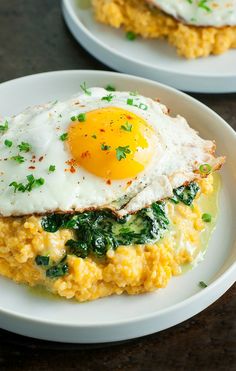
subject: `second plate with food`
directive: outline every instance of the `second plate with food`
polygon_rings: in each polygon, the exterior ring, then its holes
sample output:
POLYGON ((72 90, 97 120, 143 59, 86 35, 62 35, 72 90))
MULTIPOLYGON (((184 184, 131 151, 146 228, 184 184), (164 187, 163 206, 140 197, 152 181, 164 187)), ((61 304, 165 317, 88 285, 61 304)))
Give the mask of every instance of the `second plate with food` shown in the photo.
MULTIPOLYGON (((59 71, 20 78, 0 85, 0 112, 3 117, 17 114, 29 106, 38 106, 11 120, 1 122, 1 131, 7 135, 0 151, 13 152, 13 156, 1 164, 15 169, 14 173, 6 173, 7 178, 13 176, 14 182, 6 185, 6 193, 10 186, 15 188, 8 196, 17 203, 4 202, 5 198, 1 198, 1 210, 20 207, 28 210, 36 205, 37 209, 48 204, 57 194, 60 203, 70 195, 68 185, 62 189, 68 168, 74 174, 72 162, 64 162, 63 157, 68 150, 61 152, 60 148, 68 148, 65 142, 68 122, 77 122, 76 130, 91 130, 88 120, 95 125, 90 135, 86 132, 80 145, 73 148, 80 150, 84 143, 89 143, 89 151, 97 150, 93 162, 101 155, 109 158, 109 146, 114 145, 114 136, 111 117, 118 119, 118 137, 140 139, 133 113, 140 109, 138 125, 149 133, 149 128, 141 118, 146 112, 147 120, 151 120, 151 112, 156 106, 156 126, 161 125, 165 117, 158 104, 147 100, 137 101, 136 91, 147 97, 158 99, 169 107, 171 115, 181 114, 203 138, 217 140, 217 154, 228 156, 221 172, 221 186, 217 223, 204 259, 193 269, 171 279, 166 288, 140 295, 115 295, 88 302, 81 303, 47 294, 41 289, 32 289, 3 277, 0 278, 2 300, 0 306, 0 327, 24 335, 55 341, 87 343, 108 342, 129 339, 159 331, 181 322, 201 311, 223 294, 234 283, 236 275, 235 251, 235 234, 234 221, 236 217, 235 174, 236 159, 235 154, 236 136, 232 129, 215 113, 194 99, 173 89, 154 82, 133 76, 97 71, 59 71), (126 92, 115 103, 130 112, 126 121, 120 124, 120 111, 111 105, 116 93, 102 90, 90 91, 90 87, 108 87, 126 92), (109 126, 110 139, 105 143, 101 142, 97 149, 95 143, 105 134, 103 125, 96 127, 96 119, 100 114, 109 126), (90 100, 90 110, 74 118, 71 110, 84 109, 90 100), (81 87, 85 94, 67 104, 59 102, 81 92, 81 87), (30 158, 30 146, 39 151, 38 156, 30 158), (20 128, 13 139, 14 125, 20 128), (112 115, 102 108, 112 108, 112 115), (26 196, 28 200, 23 204, 19 202, 26 196), (29 198, 38 191, 38 198, 29 198), (31 161, 29 168, 24 159, 31 161), (40 105, 52 101, 47 107, 40 105), (29 177, 25 178, 25 174, 35 174, 29 177), (39 178, 39 170, 44 174, 39 178), (24 123, 27 129, 22 130, 24 123), (22 142, 17 146, 20 137, 22 142)), ((138 292, 144 280, 149 290, 156 279, 171 276, 170 266, 174 269, 171 252, 166 251, 166 247, 160 247, 160 264, 157 263, 158 251, 153 253, 152 245, 146 255, 147 265, 142 259, 142 249, 139 245, 138 253, 123 249, 120 255, 111 254, 106 261, 85 260, 70 252, 67 257, 73 261, 63 261, 59 268, 49 266, 49 252, 54 245, 52 263, 61 246, 64 257, 64 242, 59 246, 57 242, 58 237, 68 241, 70 230, 63 230, 56 234, 45 235, 34 216, 25 223, 19 218, 13 221, 1 219, 1 273, 17 280, 25 279, 29 283, 40 277, 60 293, 70 298, 76 292, 80 299, 101 297, 112 292, 121 293, 124 286, 128 282, 130 293, 138 292), (102 268, 113 255, 117 261, 101 273, 102 268), (35 249, 41 252, 35 261, 35 249), (59 272, 62 278, 54 279, 59 272), (91 286, 91 277, 96 279, 91 286), (144 275, 139 277, 140 268, 144 275), (72 272, 77 272, 76 279, 72 272), (159 273, 155 264, 160 267, 159 273)), ((119 160, 125 172, 124 153, 130 156, 127 140, 115 159, 116 166, 119 160)), ((97 180, 94 175, 87 190, 90 197, 94 197, 94 185, 97 180)), ((188 218, 192 209, 180 204, 180 211, 188 218)), ((174 147, 179 144, 174 132, 170 136, 174 147)), ((159 213, 163 226, 167 221, 160 208, 159 213)), ((214 201, 213 210, 208 203, 206 212, 216 213, 214 201)), ((160 151, 163 147, 160 139, 158 145, 150 148, 160 151)), ((104 193, 110 187, 110 183, 103 182, 104 193)), ((211 215, 204 215, 204 222, 209 224, 211 215)), ((179 118, 176 122, 180 130, 184 122, 179 118)), ((83 171, 83 164, 75 174, 79 176, 83 171)), ((194 145, 187 147, 187 153, 191 153, 194 145)), ((156 134, 153 132, 149 139, 151 143, 156 134)), ((171 157, 170 169, 176 158, 171 157)), ((209 165, 200 171, 209 171, 209 165)), ((102 170, 101 166, 90 171, 102 170)), ((201 214, 199 224, 196 228, 201 227, 201 214)), ((83 150, 83 160, 87 152, 83 150)), ((87 200, 83 195, 80 200, 87 200)))
POLYGON ((236 51, 231 49, 225 54, 192 60, 187 60, 177 55, 175 48, 167 44, 166 40, 151 40, 138 38, 134 41, 127 40, 124 30, 117 30, 105 25, 103 25, 95 21, 90 1, 62 0, 62 7, 65 20, 70 30, 79 43, 91 54, 105 64, 112 68, 121 72, 132 74, 155 80, 185 91, 211 93, 236 92, 236 51))

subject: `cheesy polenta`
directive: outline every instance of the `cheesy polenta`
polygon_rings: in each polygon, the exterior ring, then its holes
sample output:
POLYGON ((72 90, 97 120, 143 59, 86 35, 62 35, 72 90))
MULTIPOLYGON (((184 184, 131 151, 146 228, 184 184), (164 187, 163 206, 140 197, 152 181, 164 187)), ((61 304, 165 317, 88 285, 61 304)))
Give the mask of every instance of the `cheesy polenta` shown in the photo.
POLYGON ((176 47, 178 54, 186 58, 191 59, 201 57, 206 57, 212 54, 221 54, 232 48, 236 48, 236 26, 230 26, 218 28, 216 27, 200 27, 192 26, 182 23, 158 9, 159 8, 151 7, 143 0, 92 0, 93 7, 95 16, 98 21, 116 28, 124 27, 126 31, 130 31, 145 38, 166 38, 170 44, 176 47))
POLYGON ((59 295, 68 299, 73 298, 79 301, 92 300, 113 294, 121 294, 125 292, 129 294, 137 294, 151 291, 165 287, 172 276, 181 274, 183 266, 194 261, 201 250, 201 243, 202 235, 208 227, 208 223, 203 222, 202 216, 204 211, 202 207, 203 199, 212 199, 216 204, 218 188, 214 177, 211 175, 199 181, 200 191, 190 207, 182 203, 175 204, 170 200, 166 202, 168 217, 170 221, 170 225, 163 238, 153 244, 121 246, 114 250, 109 249, 103 259, 90 256, 82 258, 70 253, 67 257, 68 270, 64 276, 52 278, 47 276, 42 266, 35 263, 38 256, 46 256, 55 262, 59 262, 65 254, 65 245, 67 240, 73 237, 73 232, 68 229, 61 229, 52 234, 42 229, 40 217, 33 216, 27 217, 10 217, 0 218, 0 274, 20 283, 25 283, 31 286, 41 285, 51 292, 59 295))

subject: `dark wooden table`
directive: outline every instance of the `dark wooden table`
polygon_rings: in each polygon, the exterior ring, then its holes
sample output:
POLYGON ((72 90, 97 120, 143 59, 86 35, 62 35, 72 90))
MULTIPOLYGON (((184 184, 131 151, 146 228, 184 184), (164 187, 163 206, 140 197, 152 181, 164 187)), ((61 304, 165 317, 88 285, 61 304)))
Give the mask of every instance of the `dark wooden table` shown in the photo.
MULTIPOLYGON (((236 370, 236 322, 235 318, 236 300, 236 284, 227 293, 207 309, 193 318, 181 324, 163 332, 132 341, 103 346, 76 345, 53 343, 31 339, 0 330, 0 370, 93 370, 188 370, 236 370)), ((22 76, 45 71, 69 69, 110 69, 97 61, 79 46, 70 34, 62 19, 59 0, 0 0, 0 82, 22 76)), ((236 94, 209 95, 205 94, 194 94, 192 95, 216 111, 236 130, 236 94)))

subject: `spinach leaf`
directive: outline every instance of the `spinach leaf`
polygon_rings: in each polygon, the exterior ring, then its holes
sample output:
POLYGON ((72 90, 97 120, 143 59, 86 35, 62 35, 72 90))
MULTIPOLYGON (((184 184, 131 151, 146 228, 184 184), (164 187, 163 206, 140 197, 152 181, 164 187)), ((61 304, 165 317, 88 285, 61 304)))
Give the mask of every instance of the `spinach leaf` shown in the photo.
POLYGON ((55 232, 60 228, 62 224, 62 220, 63 216, 59 214, 50 214, 52 215, 48 215, 42 218, 41 223, 41 225, 44 230, 48 232, 54 233, 55 232))
POLYGON ((46 276, 50 278, 54 278, 63 276, 68 273, 69 269, 68 265, 66 262, 67 256, 65 256, 59 263, 53 266, 52 266, 46 270, 46 276))
POLYGON ((76 241, 71 239, 67 241, 65 245, 68 246, 68 253, 73 254, 77 256, 82 258, 86 258, 87 257, 89 252, 87 244, 79 241, 76 241))
POLYGON ((175 203, 183 202, 185 205, 189 206, 191 205, 199 190, 200 189, 197 183, 193 182, 192 182, 187 186, 181 186, 177 188, 173 191, 174 195, 174 197, 170 199, 175 203))
POLYGON ((39 265, 45 266, 49 265, 49 257, 47 256, 37 255, 35 259, 36 264, 39 265))

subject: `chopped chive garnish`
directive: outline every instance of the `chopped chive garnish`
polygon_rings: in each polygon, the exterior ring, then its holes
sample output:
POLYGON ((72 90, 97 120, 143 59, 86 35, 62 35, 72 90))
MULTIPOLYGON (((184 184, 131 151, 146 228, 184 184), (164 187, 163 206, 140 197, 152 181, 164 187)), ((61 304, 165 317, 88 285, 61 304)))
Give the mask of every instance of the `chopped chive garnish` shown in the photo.
POLYGON ((80 113, 77 117, 79 122, 83 122, 86 121, 86 114, 84 113, 80 113))
POLYGON ((109 150, 109 149, 112 147, 104 144, 102 144, 101 147, 102 150, 105 151, 109 150))
POLYGON ((207 213, 203 213, 205 214, 202 214, 202 220, 207 223, 210 223, 212 219, 212 218, 211 214, 207 213))
POLYGON ((14 188, 14 193, 16 193, 16 191, 23 192, 25 192, 25 185, 24 187, 23 183, 18 183, 15 181, 14 181, 10 183, 9 186, 14 188))
POLYGON ((146 104, 142 103, 141 102, 138 106, 138 108, 139 108, 145 111, 149 108, 148 107, 146 104))
POLYGON ((199 287, 204 288, 206 288, 208 286, 204 281, 200 281, 199 283, 199 287))
POLYGON ((115 90, 116 92, 116 88, 112 85, 107 85, 105 89, 108 91, 114 92, 115 90))
POLYGON ((199 169, 200 173, 208 175, 211 172, 212 168, 209 164, 204 164, 200 165, 199 169))
POLYGON ((130 98, 128 98, 126 102, 128 106, 129 105, 136 107, 145 111, 149 108, 148 107, 146 104, 142 103, 134 103, 134 99, 130 98))
POLYGON ((87 82, 83 82, 80 86, 81 90, 87 95, 91 96, 91 91, 87 88, 86 83, 87 82))
POLYGON ((198 4, 198 7, 203 9, 207 11, 207 12, 211 12, 211 8, 207 5, 207 2, 210 0, 200 0, 198 4))
POLYGON ((131 150, 129 149, 129 145, 125 146, 120 146, 116 148, 116 157, 118 161, 122 161, 121 160, 126 158, 126 155, 131 153, 131 150))
POLYGON ((13 156, 9 159, 16 161, 18 163, 23 163, 25 160, 23 156, 17 155, 15 156, 13 156))
POLYGON ((16 191, 23 192, 29 191, 30 192, 33 188, 37 188, 43 185, 45 181, 43 180, 45 179, 41 178, 35 179, 33 175, 29 175, 26 177, 28 182, 24 185, 23 183, 18 183, 15 181, 9 184, 9 186, 14 188, 14 193, 16 193, 16 191))
POLYGON ((20 152, 29 152, 31 149, 31 145, 29 143, 25 142, 21 142, 17 147, 19 148, 20 152))
POLYGON ((13 142, 9 140, 6 139, 4 142, 5 146, 10 147, 8 148, 12 147, 13 142))
POLYGON ((82 122, 86 121, 86 115, 85 113, 81 113, 76 116, 73 116, 71 117, 71 121, 77 121, 82 122))
POLYGON ((7 120, 2 124, 0 126, 0 132, 4 132, 8 130, 8 121, 7 120))
POLYGON ((132 98, 128 98, 127 100, 127 104, 132 106, 133 104, 133 99, 132 98))
POLYGON ((54 172, 56 168, 56 166, 54 165, 50 165, 49 168, 49 172, 54 172))
POLYGON ((131 132, 132 128, 132 124, 131 124, 128 122, 125 123, 125 124, 121 126, 121 129, 125 131, 131 132))
POLYGON ((96 134, 93 134, 91 137, 95 139, 97 138, 96 134))
POLYGON ((105 101, 110 102, 114 97, 114 95, 110 94, 101 98, 103 99, 101 100, 107 100, 105 101))
POLYGON ((66 141, 68 138, 68 133, 63 133, 60 137, 61 142, 62 141, 66 141))
POLYGON ((127 32, 126 33, 126 38, 130 41, 134 41, 135 40, 137 36, 134 32, 130 31, 129 31, 127 32))

